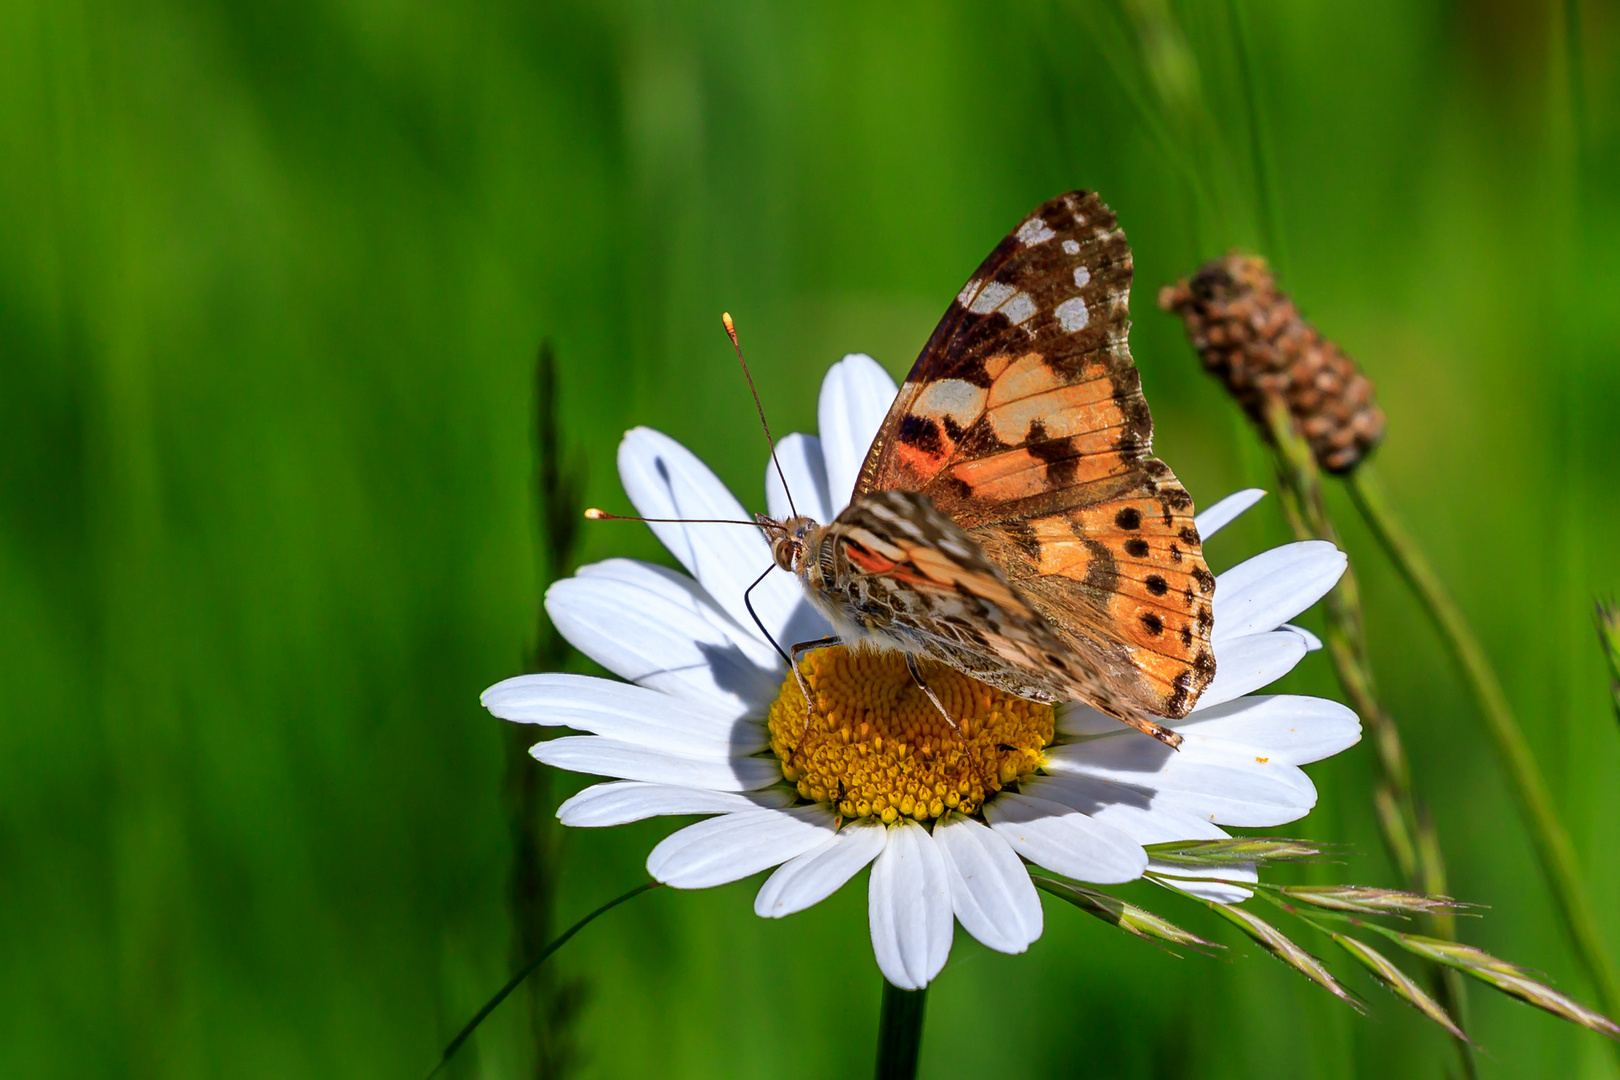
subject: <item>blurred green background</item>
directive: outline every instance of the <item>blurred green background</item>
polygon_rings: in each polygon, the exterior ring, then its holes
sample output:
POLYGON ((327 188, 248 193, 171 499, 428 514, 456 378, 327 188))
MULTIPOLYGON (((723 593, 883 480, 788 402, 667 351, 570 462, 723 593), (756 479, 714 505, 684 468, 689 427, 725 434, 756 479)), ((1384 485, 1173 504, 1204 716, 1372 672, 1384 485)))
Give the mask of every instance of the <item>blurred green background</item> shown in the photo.
MULTIPOLYGON (((590 5, 9 1, 0 12, 0 847, 6 883, 0 929, 0 1073, 34 1077, 414 1077, 510 970, 509 831, 502 798, 505 730, 476 704, 483 687, 532 663, 544 566, 534 496, 532 364, 542 337, 556 342, 566 457, 585 472, 584 502, 623 509, 612 461, 623 428, 649 423, 687 442, 753 507, 763 504, 761 439, 717 316, 734 312, 776 430, 814 430, 816 386, 840 354, 866 350, 900 375, 978 259, 1032 206, 1063 189, 1097 188, 1118 212, 1137 254, 1134 348, 1158 423, 1158 447, 1201 503, 1268 477, 1256 439, 1152 300, 1155 289, 1232 245, 1266 249, 1305 310, 1372 373, 1391 422, 1377 465, 1498 662, 1571 829, 1612 951, 1620 944, 1620 746, 1589 616, 1593 594, 1615 590, 1620 383, 1620 15, 1610 3, 1425 2, 714 4, 605 0, 590 5)), ((993 955, 962 934, 930 998, 922 1074, 1103 1077, 1440 1077, 1455 1059, 1439 1031, 1353 973, 1376 1015, 1363 1019, 1166 894, 1141 886, 1126 895, 1235 946, 1235 956, 1175 958, 1050 902, 1045 935, 1025 957, 993 955)), ((579 1006, 549 1044, 579 1077, 867 1075, 880 985, 867 938, 864 878, 810 912, 775 923, 751 915, 754 881, 702 893, 653 892, 593 926, 560 953, 549 989, 579 1006)), ((1345 501, 1333 502, 1367 591, 1373 651, 1461 897, 1492 906, 1463 933, 1591 1003, 1463 686, 1345 501)), ((1483 1076, 1617 1076, 1602 1039, 1495 995, 1472 993, 1483 1076)), ((1312 769, 1322 803, 1294 832, 1351 845, 1318 879, 1395 885, 1370 810, 1373 758, 1365 745, 1312 769)), ((551 838, 561 926, 637 881, 666 821, 551 838)), ((464 1078, 535 1075, 527 1008, 515 999, 478 1034, 453 1071, 464 1078)), ((1209 547, 1218 569, 1288 535, 1271 500, 1209 547)), ((580 557, 665 557, 640 527, 586 530, 580 557)), ((1285 688, 1337 696, 1327 659, 1315 656, 1285 688)), ((556 777, 551 802, 584 782, 556 777)))

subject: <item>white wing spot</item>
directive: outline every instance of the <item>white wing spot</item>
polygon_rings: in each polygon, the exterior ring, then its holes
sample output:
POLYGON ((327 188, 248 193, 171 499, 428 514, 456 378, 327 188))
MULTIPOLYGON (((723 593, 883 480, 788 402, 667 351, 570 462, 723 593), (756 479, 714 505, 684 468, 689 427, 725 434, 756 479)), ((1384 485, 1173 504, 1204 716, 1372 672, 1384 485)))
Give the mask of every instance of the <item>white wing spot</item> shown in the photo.
POLYGON ((993 281, 984 284, 977 296, 973 298, 969 310, 976 314, 988 314, 996 310, 1017 291, 1011 286, 993 281))
POLYGON ((1065 253, 1072 255, 1078 254, 1080 250, 1080 246, 1077 241, 1070 239, 1065 239, 1062 243, 1062 247, 1065 253))
POLYGON ((980 285, 979 279, 973 278, 968 281, 958 295, 957 302, 961 304, 965 307, 971 302, 980 285))
POLYGON ((1005 303, 1000 309, 1010 320, 1015 325, 1021 325, 1035 315, 1038 309, 1029 295, 1024 292, 1018 292, 1005 303))
POLYGON ((1088 324, 1089 318, 1087 307, 1083 299, 1077 296, 1061 303, 1054 311, 1063 330, 1069 333, 1074 333, 1082 329, 1088 324))
POLYGON ((1023 223, 1016 232, 1017 239, 1025 246, 1032 246, 1052 239, 1055 235, 1052 229, 1038 216, 1023 223))
POLYGON ((960 426, 966 427, 982 412, 987 394, 986 390, 961 379, 945 379, 926 384, 912 406, 914 413, 934 419, 949 417, 960 426))
POLYGON ((1075 267, 1074 274, 1074 280, 1077 287, 1083 288, 1089 283, 1090 279, 1089 271, 1085 266, 1075 267))

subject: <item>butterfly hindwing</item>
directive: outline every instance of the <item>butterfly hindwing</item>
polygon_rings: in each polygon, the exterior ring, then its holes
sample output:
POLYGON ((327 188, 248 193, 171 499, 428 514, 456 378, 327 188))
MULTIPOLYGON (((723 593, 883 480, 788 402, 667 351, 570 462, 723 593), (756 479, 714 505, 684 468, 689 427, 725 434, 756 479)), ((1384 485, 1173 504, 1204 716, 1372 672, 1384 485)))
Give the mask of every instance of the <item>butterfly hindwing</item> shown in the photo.
POLYGON ((1209 640, 1214 580, 1203 559, 1190 498, 1166 465, 1151 456, 1152 421, 1127 344, 1132 257, 1114 214, 1092 193, 1070 193, 1040 206, 997 246, 955 299, 911 371, 863 464, 854 495, 893 490, 920 492, 971 536, 1040 618, 1062 639, 1088 699, 1103 708, 1101 685, 1128 707, 1175 718, 1186 714, 1215 671, 1209 640))
POLYGON ((1040 616, 1012 585, 1005 570, 969 535, 921 493, 889 490, 859 496, 810 542, 821 581, 840 583, 837 591, 847 604, 838 610, 863 626, 839 628, 842 635, 876 634, 905 651, 930 656, 1010 692, 1043 700, 1064 700, 1064 686, 1077 680, 1095 680, 1101 673, 1071 669, 1074 657, 1059 631, 1040 616))

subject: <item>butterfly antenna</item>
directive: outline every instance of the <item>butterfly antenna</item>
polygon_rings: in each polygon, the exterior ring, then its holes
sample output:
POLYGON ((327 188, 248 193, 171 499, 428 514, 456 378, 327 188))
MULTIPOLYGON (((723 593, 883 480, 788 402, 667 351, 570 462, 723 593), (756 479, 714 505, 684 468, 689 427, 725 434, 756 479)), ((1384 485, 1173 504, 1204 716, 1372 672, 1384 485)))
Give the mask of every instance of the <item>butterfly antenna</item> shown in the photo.
POLYGON ((682 524, 703 523, 738 524, 759 527, 759 522, 734 519, 684 519, 650 518, 612 514, 596 508, 587 508, 582 515, 589 520, 630 521, 648 523, 678 523, 682 524))
POLYGON ((774 447, 774 442, 753 379, 744 359, 732 317, 727 313, 722 313, 723 325, 734 347, 737 357, 746 377, 769 446, 773 464, 784 489, 793 516, 797 517, 797 511, 774 447))
POLYGON ((743 596, 746 609, 761 632, 782 658, 792 667, 793 663, 791 658, 771 634, 757 614, 752 604, 750 595, 755 588, 760 585, 776 566, 773 561, 762 573, 744 592, 743 596))

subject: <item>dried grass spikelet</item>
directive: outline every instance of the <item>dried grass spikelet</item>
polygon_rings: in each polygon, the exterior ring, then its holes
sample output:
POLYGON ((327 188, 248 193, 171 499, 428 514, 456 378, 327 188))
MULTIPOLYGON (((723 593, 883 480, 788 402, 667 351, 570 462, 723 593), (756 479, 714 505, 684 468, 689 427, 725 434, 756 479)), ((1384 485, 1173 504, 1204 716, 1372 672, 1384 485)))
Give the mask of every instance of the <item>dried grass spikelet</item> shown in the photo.
POLYGON ((1350 472, 1382 438, 1386 420, 1373 398, 1373 385, 1352 360, 1301 316, 1290 297, 1277 290, 1274 277, 1263 258, 1234 252, 1205 264, 1195 275, 1159 291, 1160 310, 1181 314, 1189 336, 1207 369, 1222 381, 1262 429, 1267 398, 1281 399, 1322 468, 1335 473, 1350 472))

